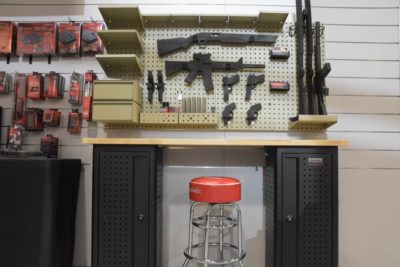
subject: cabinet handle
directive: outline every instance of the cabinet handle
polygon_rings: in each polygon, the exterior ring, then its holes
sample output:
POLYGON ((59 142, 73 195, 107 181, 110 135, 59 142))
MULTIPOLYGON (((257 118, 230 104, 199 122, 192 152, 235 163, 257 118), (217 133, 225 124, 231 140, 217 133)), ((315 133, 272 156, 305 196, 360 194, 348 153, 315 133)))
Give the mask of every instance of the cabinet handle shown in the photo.
POLYGON ((289 222, 292 222, 294 219, 292 215, 287 215, 286 219, 288 223, 289 222))
POLYGON ((141 214, 137 217, 138 221, 143 221, 145 218, 146 217, 142 214, 141 214))

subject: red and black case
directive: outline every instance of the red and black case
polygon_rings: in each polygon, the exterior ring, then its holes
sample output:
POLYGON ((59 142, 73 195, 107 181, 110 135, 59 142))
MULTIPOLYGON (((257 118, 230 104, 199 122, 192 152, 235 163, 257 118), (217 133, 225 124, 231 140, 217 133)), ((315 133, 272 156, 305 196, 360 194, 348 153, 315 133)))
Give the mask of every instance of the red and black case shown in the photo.
POLYGON ((58 50, 60 55, 78 55, 80 54, 81 42, 81 23, 75 22, 71 22, 67 23, 60 23, 58 27, 58 50))
POLYGON ((56 37, 57 27, 56 23, 50 22, 44 23, 18 23, 17 44, 17 50, 16 48, 17 55, 21 56, 28 55, 28 56, 35 55, 52 55, 56 53, 56 37))

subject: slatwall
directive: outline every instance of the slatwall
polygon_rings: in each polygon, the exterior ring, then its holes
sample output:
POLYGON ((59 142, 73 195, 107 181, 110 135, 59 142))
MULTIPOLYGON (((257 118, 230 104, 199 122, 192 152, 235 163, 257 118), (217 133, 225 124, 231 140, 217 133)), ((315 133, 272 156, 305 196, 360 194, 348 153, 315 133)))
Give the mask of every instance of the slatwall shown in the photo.
MULTIPOLYGON (((66 98, 62 101, 29 102, 30 107, 59 107, 63 113, 61 128, 45 130, 61 138, 60 156, 64 158, 82 158, 84 164, 78 212, 76 252, 74 266, 91 266, 91 190, 92 148, 81 144, 81 137, 176 137, 211 138, 332 139, 348 139, 352 146, 340 150, 339 195, 339 222, 340 226, 339 243, 339 263, 341 267, 398 267, 400 260, 400 232, 397 225, 400 220, 400 92, 399 0, 312 0, 314 20, 320 20, 326 24, 326 55, 333 68, 327 81, 331 91, 328 101, 328 112, 339 115, 339 123, 326 132, 304 133, 273 132, 255 133, 195 131, 189 133, 182 131, 141 131, 104 129, 101 124, 85 123, 82 135, 70 135, 66 129, 66 115, 70 107, 66 98)), ((111 4, 139 4, 144 14, 186 13, 217 14, 226 12, 232 14, 256 14, 260 10, 295 12, 295 0, 186 0, 116 0, 111 4)), ((26 21, 68 21, 67 17, 78 21, 102 18, 97 9, 97 4, 110 4, 111 0, 0 0, 0 15, 2 20, 26 21)), ((48 65, 46 59, 34 59, 33 65, 29 65, 27 59, 13 59, 10 65, 5 64, 5 59, 0 59, 0 69, 10 72, 57 71, 68 77, 73 70, 81 72, 92 69, 101 76, 103 72, 93 57, 78 58, 54 58, 52 64, 48 65)), ((1 145, 5 143, 5 129, 10 123, 12 96, 0 96, 0 106, 4 106, 1 145)), ((24 149, 37 150, 40 137, 46 133, 34 133, 26 136, 24 149)), ((289 20, 295 19, 291 14, 289 20)))

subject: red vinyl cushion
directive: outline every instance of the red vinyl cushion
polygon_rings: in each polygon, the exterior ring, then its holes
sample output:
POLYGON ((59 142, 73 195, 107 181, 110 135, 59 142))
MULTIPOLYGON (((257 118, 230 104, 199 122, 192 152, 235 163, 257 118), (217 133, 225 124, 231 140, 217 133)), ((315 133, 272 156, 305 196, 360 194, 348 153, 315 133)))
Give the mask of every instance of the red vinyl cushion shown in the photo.
POLYGON ((192 201, 210 203, 229 203, 236 202, 241 200, 241 183, 238 179, 227 177, 200 177, 192 179, 189 186, 190 198, 192 201))

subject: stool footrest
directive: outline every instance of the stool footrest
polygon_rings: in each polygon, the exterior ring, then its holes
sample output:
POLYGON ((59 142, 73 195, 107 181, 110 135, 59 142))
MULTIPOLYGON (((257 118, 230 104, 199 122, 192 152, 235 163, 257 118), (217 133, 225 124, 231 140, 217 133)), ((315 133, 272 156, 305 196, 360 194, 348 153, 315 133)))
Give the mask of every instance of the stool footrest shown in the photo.
MULTIPOLYGON (((192 261, 203 264, 213 264, 218 265, 233 264, 241 261, 245 258, 246 254, 244 251, 239 251, 239 248, 236 246, 231 244, 223 243, 222 245, 225 249, 229 250, 235 254, 236 254, 236 257, 228 260, 218 260, 206 259, 193 256, 194 252, 199 249, 205 247, 205 246, 205 243, 195 244, 192 247, 192 254, 189 254, 189 248, 185 249, 184 254, 186 258, 190 261, 192 261)), ((210 243, 208 244, 209 248, 218 248, 219 250, 220 244, 221 243, 213 242, 215 243, 210 243)))
MULTIPOLYGON (((237 220, 234 219, 230 217, 224 216, 209 216, 210 220, 210 224, 209 229, 212 230, 218 230, 229 229, 233 228, 237 226, 237 220)), ((206 229, 206 216, 203 216, 195 218, 192 220, 192 224, 197 227, 202 229, 206 229)))

